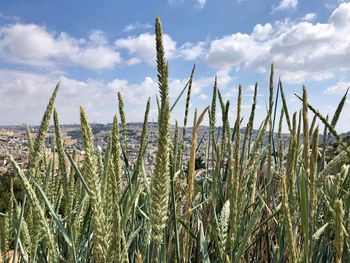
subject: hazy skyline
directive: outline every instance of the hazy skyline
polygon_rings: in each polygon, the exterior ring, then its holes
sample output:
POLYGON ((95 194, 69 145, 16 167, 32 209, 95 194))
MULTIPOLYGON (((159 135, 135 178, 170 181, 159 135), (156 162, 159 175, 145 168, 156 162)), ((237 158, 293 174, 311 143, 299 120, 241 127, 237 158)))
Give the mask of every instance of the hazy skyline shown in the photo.
MULTIPOLYGON (((152 101, 151 119, 157 120, 155 98, 158 91, 155 64, 154 29, 153 25, 156 14, 160 15, 163 23, 164 39, 169 66, 171 101, 175 99, 185 84, 195 62, 196 68, 191 115, 196 107, 201 110, 210 103, 214 76, 218 76, 219 88, 225 99, 231 99, 231 121, 235 116, 235 102, 239 82, 244 86, 243 113, 247 120, 251 102, 253 85, 258 82, 259 88, 257 124, 266 113, 266 101, 268 97, 268 78, 270 63, 275 63, 275 84, 281 76, 291 111, 300 108, 300 102, 293 96, 293 92, 300 93, 303 83, 308 87, 310 102, 324 114, 333 114, 340 99, 350 85, 350 5, 349 1, 255 0, 200 0, 194 1, 180 0, 156 1, 152 4, 141 1, 73 1, 63 1, 59 2, 14 0, 0 3, 0 125, 29 123, 38 124, 50 95, 57 82, 62 81, 56 105, 62 123, 79 123, 79 106, 84 105, 91 121, 103 123, 111 122, 117 108, 116 92, 121 91, 124 97, 128 121, 142 121, 144 109, 148 96, 152 101)), ((337 127, 341 132, 350 130, 350 105, 347 101, 337 127)), ((172 120, 178 119, 181 124, 184 110, 183 98, 172 114, 172 120)))

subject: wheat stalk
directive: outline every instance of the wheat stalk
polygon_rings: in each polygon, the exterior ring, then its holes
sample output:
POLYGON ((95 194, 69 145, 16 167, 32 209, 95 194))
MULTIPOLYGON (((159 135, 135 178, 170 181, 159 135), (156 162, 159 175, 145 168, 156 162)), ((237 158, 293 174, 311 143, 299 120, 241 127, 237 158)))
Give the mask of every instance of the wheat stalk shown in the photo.
POLYGON ((92 213, 92 226, 94 231, 93 240, 93 251, 94 259, 98 262, 104 262, 106 259, 107 244, 106 241, 106 232, 104 224, 104 214, 102 210, 102 205, 101 196, 94 156, 92 132, 88 122, 86 114, 83 108, 81 106, 80 110, 81 124, 82 134, 85 150, 85 170, 86 168, 85 178, 90 189, 90 201, 92 213))
POLYGON ((156 155, 155 167, 154 169, 151 186, 151 208, 150 219, 153 233, 152 237, 154 242, 158 245, 162 243, 163 237, 163 231, 165 227, 168 216, 167 212, 169 195, 169 157, 170 135, 170 108, 169 101, 168 78, 168 66, 165 59, 165 54, 163 45, 162 30, 159 16, 157 16, 155 29, 156 35, 157 64, 158 74, 158 82, 161 100, 161 104, 159 112, 159 130, 158 149, 156 155))

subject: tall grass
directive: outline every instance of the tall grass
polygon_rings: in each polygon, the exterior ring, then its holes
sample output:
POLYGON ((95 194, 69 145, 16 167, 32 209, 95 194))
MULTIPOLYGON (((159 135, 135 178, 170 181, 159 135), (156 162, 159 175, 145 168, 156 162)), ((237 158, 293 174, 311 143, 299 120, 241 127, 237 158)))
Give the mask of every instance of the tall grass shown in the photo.
POLYGON ((269 103, 266 116, 260 125, 254 128, 258 86, 255 86, 254 97, 246 128, 242 129, 241 101, 245 91, 240 84, 237 100, 235 120, 228 114, 231 103, 223 100, 215 77, 211 103, 195 120, 192 131, 192 145, 188 147, 185 141, 195 66, 184 89, 171 107, 169 95, 172 87, 168 85, 168 65, 165 55, 160 18, 156 17, 155 25, 159 95, 158 104, 158 143, 154 169, 146 172, 144 161, 148 146, 148 116, 151 102, 147 101, 138 156, 135 162, 130 161, 123 96, 118 92, 120 125, 116 114, 113 120, 113 128, 109 135, 105 156, 95 144, 85 109, 81 108, 81 125, 84 153, 66 151, 61 133, 58 114, 53 107, 59 84, 54 91, 46 110, 36 139, 32 141, 29 129, 29 161, 27 169, 21 170, 12 156, 8 157, 26 192, 25 197, 11 195, 6 212, 0 214, 0 262, 15 258, 27 262, 350 262, 350 231, 349 159, 350 147, 336 131, 335 127, 343 108, 347 94, 342 98, 331 122, 307 102, 307 89, 303 88, 301 112, 290 113, 283 89, 282 80, 278 80, 277 93, 274 89, 274 66, 271 66, 269 103), (207 112, 209 117, 209 130, 204 147, 205 169, 197 170, 195 164, 198 146, 202 141, 198 134, 199 127, 207 112), (170 134, 170 114, 187 88, 183 129, 176 123, 174 138, 170 134), (328 132, 334 136, 342 147, 341 152, 327 163, 329 150, 322 149, 328 141, 328 132), (44 145, 52 113, 54 121, 56 141, 50 153, 46 153, 44 145), (278 125, 278 140, 273 139, 278 99, 282 100, 281 113, 278 125), (319 130, 323 126, 326 137, 320 143, 319 130), (281 136, 285 119, 287 124, 288 136, 281 136), (308 118, 310 110, 315 116, 310 126, 308 118), (221 123, 215 117, 221 113, 221 123), (189 159, 184 158, 186 152, 190 153, 189 159), (216 107, 218 99, 221 110, 216 107))

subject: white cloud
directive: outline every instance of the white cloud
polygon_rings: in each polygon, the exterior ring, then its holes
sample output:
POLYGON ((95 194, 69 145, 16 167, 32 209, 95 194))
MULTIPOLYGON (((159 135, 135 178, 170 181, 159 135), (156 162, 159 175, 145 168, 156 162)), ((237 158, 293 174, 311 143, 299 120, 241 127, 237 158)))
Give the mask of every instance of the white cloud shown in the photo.
MULTIPOLYGON (((214 83, 214 76, 209 77, 205 76, 196 77, 195 75, 192 85, 192 94, 196 94, 194 95, 200 94, 203 90, 212 88, 214 83)), ((183 88, 186 84, 188 80, 188 78, 185 78, 181 79, 170 79, 169 83, 169 87, 171 91, 171 93, 175 98, 181 92, 183 88)))
POLYGON ((277 4, 278 5, 273 7, 273 11, 281 11, 289 9, 294 9, 296 8, 298 4, 298 0, 282 0, 277 4))
POLYGON ((131 66, 134 65, 142 63, 141 62, 141 60, 137 58, 133 57, 131 58, 127 61, 127 65, 131 66))
MULTIPOLYGON (((41 118, 54 87, 59 80, 61 84, 56 103, 56 106, 60 115, 61 123, 79 123, 79 106, 84 106, 88 112, 90 121, 105 123, 111 122, 116 109, 116 96, 117 90, 121 92, 124 98, 128 121, 141 121, 143 117, 139 112, 143 112, 148 97, 151 97, 154 109, 156 109, 155 98, 159 91, 157 80, 158 79, 146 76, 141 82, 130 82, 124 79, 115 79, 108 82, 92 79, 79 80, 62 75, 61 72, 45 73, 40 73, 10 70, 0 70, 0 97, 4 98, 0 104, 0 111, 2 115, 0 119, 0 125, 25 123, 32 124, 38 124, 41 118)), ((214 82, 214 77, 204 77, 194 78, 192 93, 201 100, 205 100, 205 89, 211 89, 214 82)), ((170 98, 172 102, 176 99, 187 82, 187 78, 181 79, 169 79, 170 98)), ((173 116, 181 116, 183 108, 179 106, 173 116)), ((156 110, 150 118, 157 119, 156 110)), ((183 97, 180 104, 185 102, 183 97)))
MULTIPOLYGON (((61 123, 79 123, 79 106, 81 105, 86 108, 91 121, 95 121, 104 123, 111 122, 116 108, 116 92, 119 91, 123 93, 127 112, 132 109, 143 110, 149 96, 153 97, 158 91, 158 85, 156 81, 149 77, 145 77, 145 79, 139 83, 130 83, 126 80, 122 79, 116 79, 110 82, 90 79, 82 80, 78 80, 55 74, 44 74, 28 72, 0 70, 0 97, 5 98, 0 105, 0 110, 3 115, 0 121, 0 125, 25 123, 34 124, 38 124, 51 94, 58 80, 61 82, 56 104, 60 117, 61 123)), ((129 120, 141 120, 139 112, 138 115, 128 116, 129 120)))
POLYGON ((218 70, 216 74, 217 78, 218 85, 221 86, 227 86, 232 80, 232 76, 231 78, 229 70, 223 69, 219 70, 218 70))
POLYGON ((302 82, 306 79, 319 81, 322 80, 332 78, 337 71, 350 70, 350 26, 350 3, 341 3, 338 8, 334 10, 327 23, 313 23, 304 21, 294 22, 287 20, 270 24, 256 26, 251 34, 236 33, 231 35, 224 36, 211 42, 205 58, 206 62, 211 66, 218 69, 224 69, 228 70, 244 68, 258 72, 264 72, 269 69, 266 67, 272 62, 276 64, 276 68, 279 70, 283 80, 292 83, 298 83, 302 82))
MULTIPOLYGON (((0 109, 4 114, 0 124, 17 124, 21 123, 38 124, 53 89, 59 79, 61 79, 62 83, 58 98, 57 104, 60 111, 64 113, 62 121, 66 123, 73 121, 73 115, 75 123, 78 119, 79 114, 78 109, 80 103, 85 104, 87 96, 91 96, 90 101, 101 97, 98 93, 94 94, 89 93, 92 82, 88 87, 87 83, 75 81, 53 74, 41 74, 17 71, 0 70, 0 97, 5 98, 0 105, 0 109)), ((95 92, 99 89, 94 89, 95 92)))
POLYGON ((266 53, 264 46, 267 46, 263 43, 258 43, 248 34, 237 33, 232 35, 224 36, 223 38, 212 41, 207 55, 206 60, 208 63, 210 65, 217 68, 230 68, 234 67, 239 68, 243 62, 250 63, 250 61, 254 61, 266 53))
MULTIPOLYGON (((155 38, 154 34, 147 33, 143 33, 138 36, 129 36, 129 37, 116 40, 115 43, 116 47, 120 49, 127 49, 129 54, 134 58, 147 63, 151 65, 155 64, 156 57, 155 42, 155 38)), ((169 35, 165 34, 163 36, 163 41, 167 59, 171 58, 175 55, 176 49, 176 43, 169 35)))
MULTIPOLYGON (((155 35, 148 33, 144 33, 137 36, 129 36, 126 38, 117 39, 115 42, 115 46, 119 49, 126 49, 131 57, 126 64, 130 65, 137 64, 142 62, 146 62, 150 65, 155 65, 156 60, 155 39, 155 35)), ((168 34, 164 34, 163 37, 164 46, 166 54, 167 59, 181 58, 185 60, 194 60, 202 57, 207 47, 207 42, 201 41, 195 44, 188 42, 177 48, 177 44, 168 34)))
POLYGON ((185 59, 186 60, 193 60, 198 58, 201 57, 204 53, 206 49, 206 42, 199 42, 196 44, 194 44, 187 42, 180 47, 178 51, 179 55, 185 59))
POLYGON ((158 86, 157 81, 153 79, 150 77, 145 77, 145 79, 140 83, 133 84, 124 79, 116 79, 109 83, 107 83, 107 86, 112 89, 120 92, 123 94, 125 101, 134 104, 144 104, 146 101, 148 97, 153 97, 157 94, 158 90, 158 86))
POLYGON ((197 0, 199 8, 203 8, 205 5, 207 0, 197 0))
POLYGON ((303 21, 307 21, 309 22, 314 20, 317 16, 315 13, 309 13, 305 15, 302 19, 303 21))
MULTIPOLYGON (((347 99, 345 103, 336 126, 336 130, 341 133, 344 132, 349 132, 350 128, 350 101, 347 99)), ((335 114, 340 98, 341 97, 336 101, 332 103, 327 103, 327 102, 320 105, 315 109, 319 109, 321 114, 323 114, 323 116, 332 116, 335 114)), ((344 93, 338 94, 343 96, 346 90, 345 91, 344 89, 344 93)), ((300 103, 300 101, 297 102, 300 103)))
POLYGON ((152 27, 152 25, 148 23, 143 24, 139 22, 135 22, 135 23, 130 24, 125 27, 123 31, 126 32, 130 32, 135 30, 146 29, 151 29, 152 27))
POLYGON ((18 24, 7 25, 0 27, 0 57, 10 63, 17 63, 43 67, 52 66, 59 64, 70 64, 92 69, 98 69, 112 68, 121 62, 120 54, 113 49, 108 43, 105 37, 101 31, 92 31, 88 39, 76 39, 63 32, 58 34, 53 32, 49 32, 46 28, 33 24, 18 24))
POLYGON ((253 38, 258 41, 262 41, 266 40, 270 37, 274 30, 271 24, 269 23, 268 23, 264 25, 258 24, 254 27, 252 35, 253 38))
POLYGON ((348 29, 349 31, 349 27, 348 27, 350 20, 350 3, 341 3, 338 8, 336 8, 334 12, 331 15, 330 19, 337 29, 348 29))
POLYGON ((350 86, 350 82, 345 82, 341 81, 343 82, 338 82, 338 83, 325 89, 324 92, 326 94, 344 94, 350 86))

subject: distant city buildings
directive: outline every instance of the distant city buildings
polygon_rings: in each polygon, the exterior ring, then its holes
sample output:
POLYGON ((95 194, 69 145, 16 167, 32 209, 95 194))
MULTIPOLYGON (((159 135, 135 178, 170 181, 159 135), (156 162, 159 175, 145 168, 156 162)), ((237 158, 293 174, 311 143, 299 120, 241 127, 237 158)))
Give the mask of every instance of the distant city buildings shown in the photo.
MULTIPOLYGON (((0 127, 0 175, 5 173, 9 168, 6 159, 7 154, 11 154, 23 169, 25 170, 28 156, 28 139, 26 134, 26 130, 24 126, 10 126, 8 127, 0 127)), ((158 141, 158 124, 151 121, 148 125, 148 144, 146 153, 144 159, 145 169, 148 176, 153 169, 158 141)), ((132 164, 136 162, 139 152, 139 146, 143 124, 141 123, 127 123, 128 154, 129 162, 132 164)), ((80 134, 80 125, 62 125, 61 129, 65 147, 69 151, 77 150, 83 156, 84 152, 80 134)), ((108 135, 112 128, 112 124, 90 124, 94 135, 94 144, 101 147, 103 154, 106 154, 108 135)), ((208 136, 207 137, 208 128, 203 126, 199 130, 198 138, 200 143, 198 148, 197 155, 203 157, 208 136)), ((184 160, 188 158, 191 145, 192 128, 186 128, 184 160)), ((54 137, 54 127, 50 127, 45 145, 48 153, 50 151, 55 142, 54 137)), ((30 132, 34 141, 39 127, 33 127, 30 132)), ((173 138, 175 130, 175 126, 171 126, 171 137, 173 138)), ((179 135, 182 136, 182 128, 179 128, 179 135)))
MULTIPOLYGON (((26 165, 28 160, 28 140, 25 126, 8 126, 6 127, 0 127, 0 176, 10 170, 9 164, 7 161, 7 154, 11 154, 15 159, 22 169, 26 169, 26 165)), ((77 151, 83 157, 85 153, 81 139, 81 131, 79 125, 62 125, 61 130, 65 147, 70 152, 77 151)), ((127 124, 128 159, 131 166, 135 163, 138 157, 143 123, 136 122, 127 124)), ((155 122, 148 122, 148 144, 146 153, 144 157, 144 162, 146 174, 150 176, 154 165, 158 142, 158 124, 155 122)), ((96 147, 101 147, 103 154, 106 154, 108 135, 112 129, 112 124, 97 124, 93 123, 91 126, 94 136, 94 143, 96 147)), ((207 126, 200 126, 198 133, 198 141, 197 156, 205 161, 206 151, 207 150, 209 129, 207 126)), ((184 159, 185 166, 188 159, 191 147, 192 127, 186 128, 184 159)), ((45 144, 47 153, 50 153, 55 143, 54 127, 52 125, 49 129, 47 138, 45 144)), ((340 151, 339 146, 333 136, 330 136, 327 150, 335 153, 340 151)), ((221 127, 217 127, 215 132, 215 136, 219 143, 221 140, 221 127)), ((30 129, 32 138, 34 141, 39 127, 33 127, 30 129)), ((282 139, 286 147, 289 140, 289 135, 282 133, 282 139)), ((171 126, 171 133, 172 143, 175 132, 175 126, 171 126)), ((257 131, 253 129, 252 136, 252 142, 257 137, 257 131)), ((350 138, 350 133, 346 133, 341 136, 347 140, 350 138)), ((275 146, 278 142, 278 135, 274 132, 274 138, 275 146)), ((182 132, 182 127, 179 127, 179 137, 181 140, 182 132)), ((265 144, 268 144, 268 133, 265 136, 265 144)), ((240 133, 244 134, 246 128, 242 128, 240 133)), ((322 141, 322 135, 320 135, 320 141, 322 141)), ((240 136, 242 141, 244 136, 240 136)))

